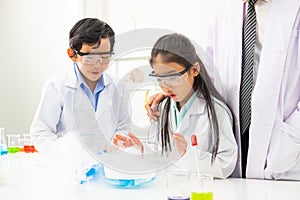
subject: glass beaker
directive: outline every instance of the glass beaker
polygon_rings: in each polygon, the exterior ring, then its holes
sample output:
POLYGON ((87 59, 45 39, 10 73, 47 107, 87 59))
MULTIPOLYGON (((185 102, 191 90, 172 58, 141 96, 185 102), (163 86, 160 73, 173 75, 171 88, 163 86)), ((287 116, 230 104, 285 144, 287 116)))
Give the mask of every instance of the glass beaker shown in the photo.
POLYGON ((0 156, 3 155, 7 154, 8 153, 7 144, 5 138, 4 132, 5 128, 1 127, 0 128, 0 156))
POLYGON ((168 200, 190 200, 190 179, 191 171, 183 169, 169 169, 171 170, 167 170, 167 190, 168 200))
POLYGON ((24 152, 27 153, 32 153, 36 152, 36 150, 32 141, 30 134, 23 134, 24 142, 24 152))
POLYGON ((203 200, 201 199, 209 200, 213 200, 213 175, 209 174, 198 173, 195 173, 191 174, 191 200, 203 200))
POLYGON ((8 153, 15 153, 19 152, 19 145, 20 147, 19 143, 20 135, 16 134, 8 134, 10 135, 6 135, 7 139, 8 147, 8 153))

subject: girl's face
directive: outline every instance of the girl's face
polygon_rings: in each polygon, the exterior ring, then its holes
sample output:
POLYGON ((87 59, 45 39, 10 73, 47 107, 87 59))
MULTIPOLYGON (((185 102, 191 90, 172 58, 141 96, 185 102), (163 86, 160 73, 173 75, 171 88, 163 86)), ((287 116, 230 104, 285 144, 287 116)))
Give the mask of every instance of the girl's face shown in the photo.
POLYGON ((198 75, 198 71, 197 67, 193 66, 190 69, 186 70, 186 67, 182 66, 177 63, 173 62, 167 62, 169 63, 164 62, 160 54, 159 54, 154 61, 153 65, 153 69, 157 80, 162 90, 175 101, 179 103, 180 108, 185 104, 192 95, 194 91, 193 88, 194 81, 194 77, 198 75))
POLYGON ((86 82, 90 88, 96 86, 96 84, 99 79, 105 70, 108 68, 110 60, 111 55, 110 48, 110 43, 109 38, 102 38, 101 40, 101 44, 97 43, 96 44, 91 46, 87 44, 83 44, 81 50, 80 48, 80 52, 86 54, 90 54, 81 56, 77 54, 76 60, 79 70, 82 74, 86 82))

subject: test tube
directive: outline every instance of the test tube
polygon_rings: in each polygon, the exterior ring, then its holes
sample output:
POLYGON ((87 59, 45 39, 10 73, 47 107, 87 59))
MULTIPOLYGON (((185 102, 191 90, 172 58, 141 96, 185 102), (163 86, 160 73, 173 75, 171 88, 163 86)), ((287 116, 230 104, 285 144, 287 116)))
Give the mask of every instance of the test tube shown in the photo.
POLYGON ((0 128, 0 156, 4 155, 8 153, 7 144, 5 138, 4 132, 5 128, 1 127, 0 128))

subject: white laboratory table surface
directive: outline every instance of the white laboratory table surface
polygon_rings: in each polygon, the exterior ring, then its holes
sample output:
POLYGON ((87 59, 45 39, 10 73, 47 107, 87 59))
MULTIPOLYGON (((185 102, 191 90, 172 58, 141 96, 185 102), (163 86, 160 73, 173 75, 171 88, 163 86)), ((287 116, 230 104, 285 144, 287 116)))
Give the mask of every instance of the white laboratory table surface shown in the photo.
MULTIPOLYGON (((2 158, 0 161, 0 199, 6 199, 13 200, 17 199, 28 200, 59 200, 64 199, 73 200, 108 199, 113 200, 117 199, 128 200, 140 199, 147 200, 166 200, 166 174, 162 171, 158 173, 157 177, 151 184, 139 189, 119 189, 107 184, 103 178, 96 181, 80 184, 75 181, 72 173, 69 173, 57 166, 51 167, 41 164, 38 160, 38 154, 13 156, 6 160, 2 158), (10 167, 7 167, 7 161, 8 159, 10 167)), ((223 180, 214 180, 213 186, 214 200, 293 200, 300 199, 300 182, 290 181, 275 181, 248 179, 242 179, 230 178, 223 180)))

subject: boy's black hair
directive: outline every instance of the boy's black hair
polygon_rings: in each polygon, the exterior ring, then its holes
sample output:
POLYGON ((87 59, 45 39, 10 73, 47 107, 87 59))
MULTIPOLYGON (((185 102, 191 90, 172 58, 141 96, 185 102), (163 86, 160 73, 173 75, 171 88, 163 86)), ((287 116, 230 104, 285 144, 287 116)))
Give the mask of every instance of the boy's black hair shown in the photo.
POLYGON ((98 19, 94 18, 84 18, 77 22, 72 28, 69 33, 69 47, 74 50, 80 51, 81 47, 82 49, 82 44, 85 43, 89 45, 93 45, 97 43, 98 43, 101 38, 109 38, 111 46, 109 51, 113 51, 113 49, 115 41, 115 34, 112 28, 106 23, 98 19))

